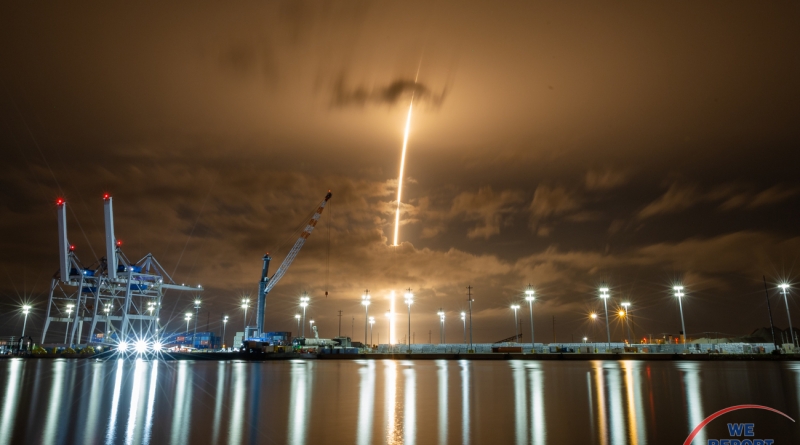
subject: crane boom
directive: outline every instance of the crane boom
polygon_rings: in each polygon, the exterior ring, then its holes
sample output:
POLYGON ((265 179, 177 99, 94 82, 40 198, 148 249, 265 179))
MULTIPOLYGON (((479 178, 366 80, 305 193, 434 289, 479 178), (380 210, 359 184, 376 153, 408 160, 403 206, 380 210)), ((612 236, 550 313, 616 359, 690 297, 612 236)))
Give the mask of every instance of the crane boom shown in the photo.
MULTIPOLYGON (((328 192, 304 230, 278 269, 272 277, 268 277, 268 270, 271 257, 267 253, 263 258, 263 264, 261 280, 259 284, 259 295, 257 305, 257 336, 264 333, 263 329, 265 310, 266 296, 284 275, 315 227, 328 201, 332 195, 330 191, 328 192)), ((245 333, 245 338, 248 338, 247 333, 245 333)))

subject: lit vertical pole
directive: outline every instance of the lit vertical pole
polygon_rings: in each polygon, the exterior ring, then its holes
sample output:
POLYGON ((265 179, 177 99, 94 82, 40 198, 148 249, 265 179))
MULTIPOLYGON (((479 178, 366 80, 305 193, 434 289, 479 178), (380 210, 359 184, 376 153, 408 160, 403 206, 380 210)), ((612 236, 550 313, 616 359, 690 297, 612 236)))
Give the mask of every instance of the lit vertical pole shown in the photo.
POLYGON ((242 304, 241 306, 244 312, 243 323, 243 342, 247 337, 247 313, 249 306, 249 298, 245 298, 242 300, 242 304))
POLYGON ((373 317, 369 317, 370 333, 370 345, 372 345, 374 344, 373 339, 373 329, 375 322, 375 318, 373 317))
POLYGON ((21 337, 24 338, 25 331, 26 329, 27 319, 31 306, 29 305, 23 305, 22 309, 24 316, 24 320, 22 333, 21 337))
POLYGON ((468 285, 467 287, 468 291, 469 314, 470 336, 469 334, 470 344, 470 352, 474 352, 473 336, 472 313, 472 304, 471 291, 472 287, 468 285))
POLYGON ((297 331, 296 333, 298 337, 300 334, 300 329, 301 315, 299 314, 295 314, 295 316, 294 316, 297 322, 297 331))
POLYGON ((305 292, 304 293, 302 297, 301 295, 300 302, 300 306, 301 306, 303 310, 302 323, 302 337, 305 338, 305 334, 306 308, 308 306, 309 302, 309 298, 305 292))
POLYGON ((405 295, 405 302, 408 308, 408 346, 407 353, 411 354, 411 328, 410 330, 411 322, 411 312, 410 310, 413 303, 413 293, 409 287, 405 295))
POLYGON ((534 298, 534 291, 531 284, 529 284, 525 292, 526 296, 525 298, 529 303, 530 314, 531 334, 531 340, 532 346, 531 351, 535 353, 534 332, 533 307, 534 298))
POLYGON ((440 344, 444 344, 444 315, 445 315, 442 309, 441 307, 437 314, 439 316, 440 322, 440 344))
POLYGON ((110 337, 111 331, 110 320, 110 316, 111 306, 109 303, 108 305, 104 305, 103 311, 105 312, 106 318, 106 335, 104 335, 104 342, 107 341, 107 338, 110 337))
POLYGON ((789 285, 785 283, 778 285, 782 290, 784 296, 789 324, 791 334, 792 344, 794 347, 795 343, 795 337, 794 330, 792 326, 788 303, 788 295, 787 297, 789 285))
POLYGON ((186 331, 188 337, 189 328, 189 324, 192 317, 192 314, 187 312, 185 315, 185 319, 187 323, 187 326, 186 331))
POLYGON ((66 327, 64 343, 66 344, 67 342, 67 334, 69 330, 69 325, 71 317, 71 314, 73 310, 74 306, 73 304, 68 304, 67 307, 68 319, 66 327))
POLYGON ((365 348, 368 343, 367 339, 368 339, 367 333, 368 331, 369 318, 368 313, 368 308, 370 304, 370 299, 369 290, 367 289, 362 297, 361 303, 365 308, 365 327, 364 325, 365 333, 364 342, 365 348))
MULTIPOLYGON (((605 311, 605 318, 607 329, 607 335, 608 349, 611 350, 610 343, 610 331, 608 313, 607 304, 607 300, 609 297, 609 291, 608 287, 600 287, 601 298, 603 298, 605 311)), ((608 352, 610 351, 605 351, 608 352)))
POLYGON ((227 323, 229 319, 229 316, 225 315, 224 314, 223 321, 223 328, 222 345, 223 349, 225 349, 226 343, 226 329, 227 323))
POLYGON ((681 318, 683 337, 684 350, 686 350, 686 341, 687 333, 685 329, 684 317, 682 309, 682 298, 685 294, 683 292, 683 286, 674 286, 675 295, 678 299, 681 318))
POLYGON ((464 344, 468 343, 467 342, 466 333, 466 314, 465 312, 461 312, 461 318, 463 326, 463 330, 464 344))
POLYGON ((199 298, 194 301, 194 307, 196 311, 194 327, 193 338, 193 347, 196 341, 197 324, 199 317, 199 311, 201 302, 199 298))
MULTIPOLYGON (((597 318, 597 314, 596 313, 592 313, 590 314, 590 318, 592 321, 592 325, 593 343, 596 343, 596 336, 595 338, 594 335, 596 335, 596 326, 595 322, 597 318)), ((596 349, 596 344, 594 348, 596 350, 593 352, 597 352, 596 349)))
POLYGON ((517 341, 519 337, 518 326, 517 309, 518 310, 520 306, 516 304, 512 304, 514 305, 511 305, 511 310, 512 308, 514 312, 514 316, 515 336, 515 342, 517 341))
POLYGON ((632 340, 630 323, 629 316, 628 308, 631 304, 628 302, 624 302, 620 304, 622 305, 624 309, 624 314, 626 326, 627 326, 628 338, 629 345, 632 345, 632 340))

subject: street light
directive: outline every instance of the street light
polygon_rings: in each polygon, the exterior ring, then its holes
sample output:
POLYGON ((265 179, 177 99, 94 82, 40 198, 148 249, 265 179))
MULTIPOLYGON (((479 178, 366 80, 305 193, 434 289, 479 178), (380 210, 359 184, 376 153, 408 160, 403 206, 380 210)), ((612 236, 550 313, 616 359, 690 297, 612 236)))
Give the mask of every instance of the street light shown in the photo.
POLYGON ((152 335, 153 327, 153 319, 152 319, 154 308, 155 310, 155 302, 148 302, 148 310, 150 314, 149 314, 151 318, 150 323, 150 330, 152 335))
POLYGON ((68 343, 67 342, 67 334, 69 330, 69 326, 72 312, 74 307, 74 304, 67 304, 68 321, 67 322, 65 335, 64 344, 68 343))
POLYGON ((24 315, 24 320, 22 333, 21 337, 24 338, 24 336, 26 328, 27 319, 31 306, 29 305, 23 305, 22 307, 22 311, 24 315))
POLYGON ((222 344, 222 348, 225 349, 226 343, 226 329, 227 323, 229 320, 229 316, 225 315, 224 314, 223 321, 223 331, 222 344))
POLYGON ((410 329, 411 321, 411 312, 410 310, 413 303, 413 294, 410 287, 405 294, 405 303, 408 308, 408 346, 407 353, 411 354, 411 346, 410 348, 411 340, 411 327, 410 329))
POLYGON ((195 321, 194 325, 193 342, 194 343, 196 335, 197 327, 197 322, 199 318, 199 312, 201 301, 199 298, 194 300, 194 307, 196 311, 195 321))
POLYGON ((310 329, 313 333, 313 326, 315 322, 313 319, 309 321, 310 329))
POLYGON ((789 321, 789 325, 790 331, 792 335, 792 344, 794 348, 795 342, 795 337, 794 330, 792 326, 788 303, 788 295, 787 297, 788 292, 789 284, 784 283, 779 285, 782 290, 784 296, 787 312, 787 316, 789 321))
POLYGON ((461 314, 460 314, 463 326, 464 338, 464 344, 466 344, 466 313, 462 311, 461 314))
POLYGON ((529 284, 525 292, 526 295, 525 300, 529 302, 530 315, 531 331, 531 336, 532 352, 535 352, 534 333, 533 308, 533 303, 535 298, 534 295, 534 291, 531 284, 529 284))
POLYGON ((586 343, 587 343, 588 338, 587 337, 583 337, 583 342, 586 343))
POLYGON ((516 304, 511 304, 511 310, 512 308, 514 312, 514 316, 515 336, 515 341, 518 340, 519 336, 518 330, 517 311, 518 310, 520 306, 516 304))
MULTIPOLYGON (((609 291, 608 287, 604 286, 599 289, 601 293, 601 298, 603 298, 605 310, 605 318, 607 329, 607 333, 608 349, 611 349, 610 342, 610 329, 609 324, 607 304, 607 300, 609 297, 609 291)), ((605 351, 608 352, 610 351, 605 351)))
POLYGON ((440 309, 437 313, 440 319, 440 344, 444 344, 445 342, 444 326, 445 318, 445 314, 441 307, 440 309))
POLYGON ((104 341, 107 341, 107 337, 110 336, 111 332, 110 319, 110 312, 112 308, 111 304, 104 304, 103 312, 104 311, 105 312, 106 320, 106 336, 104 336, 104 341))
POLYGON ((187 326, 186 331, 188 337, 189 326, 189 323, 192 317, 192 314, 188 312, 185 315, 185 319, 187 323, 187 326))
MULTIPOLYGON (((596 332, 596 325, 595 323, 597 319, 597 314, 593 312, 594 313, 590 313, 590 318, 592 322, 592 328, 593 336, 596 340, 596 336, 595 338, 594 335, 596 332)), ((595 353, 597 352, 596 348, 596 344, 593 348, 595 353)))
POLYGON ((375 318, 373 317, 369 317, 370 333, 370 345, 373 345, 373 327, 375 323, 375 318))
POLYGON ((682 308, 682 298, 685 294, 683 292, 683 286, 674 286, 673 289, 675 291, 675 295, 678 299, 681 318, 682 330, 683 337, 684 351, 686 350, 686 333, 683 313, 682 308))
POLYGON ((473 335, 472 317, 472 313, 471 309, 473 300, 471 297, 471 293, 472 285, 467 285, 468 293, 469 315, 470 329, 470 333, 469 337, 470 341, 470 347, 468 352, 472 353, 474 352, 473 335))
POLYGON ((306 307, 308 306, 310 298, 308 297, 307 293, 304 292, 300 299, 300 306, 302 307, 303 311, 302 322, 303 320, 302 337, 305 338, 305 327, 306 311, 306 307))
POLYGON ((628 308, 631 304, 628 302, 624 302, 620 304, 624 309, 624 314, 625 322, 627 326, 628 336, 628 341, 629 345, 632 343, 631 330, 630 322, 628 312, 628 308))
POLYGON ((243 326, 243 339, 244 341, 247 337, 247 313, 249 306, 250 299, 248 298, 244 298, 243 297, 241 306, 244 311, 243 326))
POLYGON ((370 304, 370 299, 369 290, 367 289, 362 297, 361 303, 365 308, 365 331, 364 344, 366 348, 367 342, 367 332, 369 320, 368 312, 368 308, 370 304))
POLYGON ((301 315, 299 314, 295 314, 295 318, 297 323, 297 335, 301 334, 300 333, 300 329, 301 315))

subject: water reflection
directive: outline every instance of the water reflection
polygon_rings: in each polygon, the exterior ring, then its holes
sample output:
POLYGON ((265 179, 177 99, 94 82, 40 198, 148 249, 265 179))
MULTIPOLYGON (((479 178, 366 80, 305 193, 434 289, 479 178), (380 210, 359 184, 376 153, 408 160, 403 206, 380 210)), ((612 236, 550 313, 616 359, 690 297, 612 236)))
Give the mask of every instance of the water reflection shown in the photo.
POLYGON ((23 359, 11 359, 10 362, 8 376, 6 383, 5 393, 2 405, 3 406, 2 415, 0 418, 0 443, 11 443, 10 439, 15 418, 16 412, 16 406, 18 402, 20 382, 24 363, 23 359))
MULTIPOLYGON (((8 359, 0 362, 0 409, 0 443, 176 443, 393 443, 595 443, 612 444, 679 443, 706 413, 704 406, 728 406, 732 399, 778 407, 800 401, 800 366, 790 363, 749 363, 735 368, 726 363, 617 361, 574 362, 520 361, 394 361, 390 360, 255 362, 156 362, 148 361, 28 360, 8 359), (786 379, 774 379, 778 367, 794 374, 786 379), (715 382, 701 379, 701 372, 712 373, 715 382), (742 366, 746 366, 748 383, 742 381, 742 366), (757 400, 750 400, 750 393, 759 395, 757 400)), ((798 432, 775 432, 776 443, 800 443, 798 432)))
MULTIPOLYGON (((687 403, 688 429, 686 435, 705 418, 702 402, 700 383, 700 364, 693 362, 676 363, 677 368, 683 372, 684 389, 687 403)), ((705 430, 703 429, 695 438, 694 443, 706 443, 705 430)))
POLYGON ((470 362, 466 360, 460 360, 459 365, 461 369, 460 376, 461 374, 462 398, 462 444, 470 444, 470 427, 471 423, 470 414, 470 373, 469 375, 470 362))
POLYGON ((289 443, 294 444, 301 444, 306 443, 308 428, 310 421, 310 400, 313 382, 313 373, 309 372, 309 369, 312 364, 307 361, 296 360, 291 363, 290 410, 289 435, 289 443))
POLYGON ((526 364, 530 381, 531 413, 531 442, 535 445, 546 444, 546 420, 545 415, 546 411, 544 393, 544 372, 539 362, 526 364))
POLYGON ((448 360, 437 360, 438 403, 438 420, 439 444, 447 444, 448 426, 448 360))
POLYGON ((402 362, 405 367, 403 371, 405 382, 405 388, 404 397, 405 401, 403 421, 404 425, 404 443, 412 445, 416 442, 416 375, 413 361, 402 362))
POLYGON ((375 374, 375 368, 374 361, 370 360, 357 362, 362 366, 359 368, 360 380, 359 409, 357 431, 358 444, 363 445, 372 443, 372 432, 374 412, 375 374))

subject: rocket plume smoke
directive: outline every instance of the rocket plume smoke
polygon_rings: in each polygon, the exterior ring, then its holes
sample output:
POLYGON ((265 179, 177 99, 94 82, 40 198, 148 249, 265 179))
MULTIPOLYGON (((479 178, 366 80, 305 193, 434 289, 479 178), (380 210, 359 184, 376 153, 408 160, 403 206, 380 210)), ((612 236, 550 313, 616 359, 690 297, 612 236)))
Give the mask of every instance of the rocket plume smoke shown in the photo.
POLYGON ((398 240, 399 224, 402 189, 404 170, 404 166, 409 135, 410 121, 412 113, 413 101, 413 97, 408 111, 403 141, 398 185, 397 206, 396 213, 394 235, 394 246, 398 246, 398 240))

